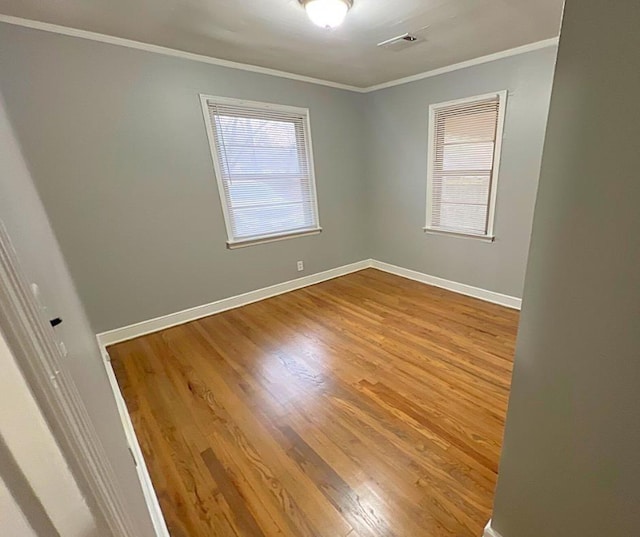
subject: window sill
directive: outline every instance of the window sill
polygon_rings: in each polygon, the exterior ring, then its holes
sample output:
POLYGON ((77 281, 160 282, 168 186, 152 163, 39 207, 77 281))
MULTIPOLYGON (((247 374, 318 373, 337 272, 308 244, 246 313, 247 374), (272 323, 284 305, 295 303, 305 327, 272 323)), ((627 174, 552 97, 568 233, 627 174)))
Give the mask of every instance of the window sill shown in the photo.
POLYGON ((469 233, 465 233, 449 231, 431 228, 423 228, 425 232, 429 234, 450 236, 459 238, 470 239, 478 240, 478 241, 491 243, 495 242, 495 236, 483 235, 477 235, 469 233))
POLYGON ((275 235, 271 235, 244 240, 234 241, 227 241, 227 249, 235 249, 284 240, 294 238, 318 234, 322 232, 322 228, 318 227, 313 229, 301 231, 283 233, 275 235))

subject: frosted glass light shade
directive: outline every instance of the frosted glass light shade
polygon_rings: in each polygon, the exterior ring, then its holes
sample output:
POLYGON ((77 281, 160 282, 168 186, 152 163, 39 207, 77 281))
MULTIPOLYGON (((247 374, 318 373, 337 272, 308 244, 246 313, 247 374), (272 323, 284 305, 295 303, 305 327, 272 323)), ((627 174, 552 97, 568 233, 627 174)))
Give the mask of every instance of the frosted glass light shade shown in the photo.
POLYGON ((351 6, 351 2, 344 0, 310 0, 305 3, 305 8, 308 16, 315 25, 325 28, 334 28, 340 26, 343 22, 351 6))

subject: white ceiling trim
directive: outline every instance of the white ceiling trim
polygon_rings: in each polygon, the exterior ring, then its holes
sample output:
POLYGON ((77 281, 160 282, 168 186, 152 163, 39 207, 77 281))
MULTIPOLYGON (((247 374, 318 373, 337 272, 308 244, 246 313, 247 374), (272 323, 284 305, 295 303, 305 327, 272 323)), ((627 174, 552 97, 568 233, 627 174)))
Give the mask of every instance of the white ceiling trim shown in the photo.
POLYGON ((49 23, 0 14, 0 22, 75 37, 156 53, 235 69, 284 78, 356 92, 363 92, 364 88, 339 83, 268 68, 221 59, 137 41, 49 23))
POLYGON ((372 92, 432 77, 458 70, 502 59, 509 57, 534 51, 558 45, 560 38, 556 37, 545 40, 528 44, 496 53, 469 60, 422 73, 383 83, 365 88, 365 92, 372 92))
POLYGON ((0 14, 0 22, 75 37, 146 51, 189 60, 283 78, 345 90, 358 93, 368 93, 436 76, 458 70, 541 49, 558 45, 559 37, 536 42, 429 71, 380 84, 368 87, 359 87, 268 68, 221 59, 137 41, 59 25, 12 16, 0 14))

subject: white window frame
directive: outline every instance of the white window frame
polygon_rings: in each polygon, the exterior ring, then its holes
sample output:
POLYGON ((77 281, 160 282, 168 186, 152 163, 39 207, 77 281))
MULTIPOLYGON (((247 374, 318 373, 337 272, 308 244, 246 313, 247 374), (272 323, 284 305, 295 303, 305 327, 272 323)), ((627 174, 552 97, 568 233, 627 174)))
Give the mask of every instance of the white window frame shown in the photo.
POLYGON ((200 98, 212 160, 214 168, 227 236, 227 248, 232 249, 239 248, 321 233, 320 218, 319 212, 311 131, 310 114, 309 109, 278 104, 216 96, 200 94, 200 98), (209 106, 211 102, 223 105, 244 106, 248 108, 267 110, 303 115, 305 119, 304 124, 307 143, 306 151, 309 167, 310 181, 314 197, 314 209, 316 217, 316 227, 307 230, 272 233, 248 239, 236 239, 233 235, 229 210, 225 197, 225 192, 222 177, 222 169, 216 149, 214 134, 214 127, 211 121, 209 106))
POLYGON ((445 102, 431 104, 429 108, 428 152, 427 179, 426 216, 425 232, 456 237, 469 238, 490 242, 495 242, 495 216, 497 200, 498 184, 507 106, 508 90, 504 90, 445 102), (431 227, 433 212, 433 207, 431 202, 433 194, 433 184, 434 162, 435 115, 436 111, 442 108, 485 100, 497 96, 499 100, 499 105, 494 156, 493 169, 491 177, 487 223, 487 231, 484 235, 443 230, 431 227))

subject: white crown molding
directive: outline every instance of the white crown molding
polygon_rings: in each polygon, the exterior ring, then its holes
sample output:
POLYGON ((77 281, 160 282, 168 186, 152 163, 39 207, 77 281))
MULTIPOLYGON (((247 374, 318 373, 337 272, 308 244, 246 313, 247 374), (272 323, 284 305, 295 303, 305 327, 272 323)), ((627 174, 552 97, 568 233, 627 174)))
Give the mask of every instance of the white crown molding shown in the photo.
POLYGON ((264 67, 236 62, 137 41, 49 23, 0 14, 0 22, 38 30, 91 40, 105 43, 214 65, 288 79, 359 93, 369 93, 401 85, 470 67, 558 45, 559 38, 557 37, 525 45, 414 75, 368 87, 359 87, 297 74, 264 67))
POLYGON ((555 46, 559 44, 559 38, 555 37, 541 41, 532 43, 492 54, 476 58, 429 71, 365 88, 366 93, 377 91, 433 77, 466 68, 471 67, 538 50, 555 46))
POLYGON ((492 520, 489 520, 484 530, 483 537, 502 537, 497 531, 492 528, 492 520))
POLYGON ((520 309, 521 299, 414 271, 375 260, 369 259, 289 281, 188 309, 97 334, 98 342, 103 349, 110 345, 125 341, 239 307, 345 275, 368 268, 373 268, 399 276, 514 309, 520 309))
POLYGON ((364 92, 364 88, 348 85, 269 68, 225 60, 205 55, 197 54, 161 46, 84 30, 38 21, 0 14, 0 22, 63 35, 91 40, 109 44, 200 62, 230 68, 283 78, 360 93, 364 92))

